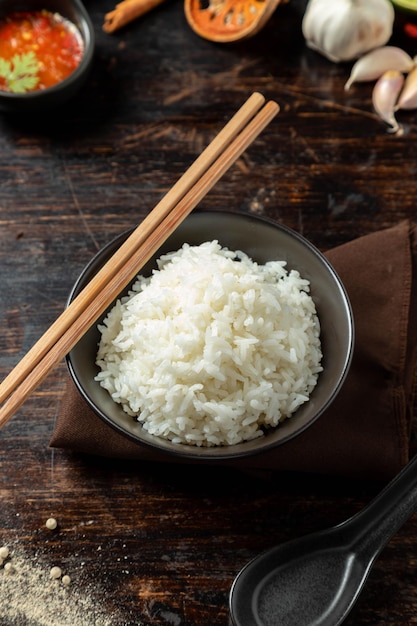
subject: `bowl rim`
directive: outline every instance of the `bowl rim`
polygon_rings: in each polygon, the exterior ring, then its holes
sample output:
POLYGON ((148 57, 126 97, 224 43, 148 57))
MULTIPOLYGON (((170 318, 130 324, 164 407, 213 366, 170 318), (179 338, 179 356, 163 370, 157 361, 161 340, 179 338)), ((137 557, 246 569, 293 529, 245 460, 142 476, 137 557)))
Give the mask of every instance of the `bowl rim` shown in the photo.
MULTIPOLYGON (((64 79, 53 85, 44 89, 31 91, 22 93, 17 93, 6 91, 0 91, 0 98, 5 101, 9 100, 16 102, 34 101, 46 98, 52 96, 68 89, 81 78, 88 69, 93 59, 95 46, 95 35, 93 23, 83 3, 79 0, 65 0, 72 6, 79 17, 81 23, 85 26, 82 29, 76 25, 84 41, 85 49, 79 64, 72 73, 64 79)), ((53 0, 48 0, 48 6, 53 3, 53 0)), ((24 7, 25 1, 21 0, 20 4, 24 7)), ((53 10, 49 6, 46 10, 53 10)), ((42 1, 38 3, 42 6, 42 1)), ((0 11, 1 9, 1 0, 0 2, 0 11)))
MULTIPOLYGON (((303 245, 320 261, 337 286, 343 302, 348 333, 346 354, 337 383, 327 399, 310 419, 293 431, 290 427, 297 412, 277 426, 284 434, 278 441, 270 440, 266 437, 242 442, 228 446, 195 446, 182 443, 177 444, 154 435, 148 435, 144 430, 144 438, 127 430, 104 412, 90 397, 78 377, 72 360, 72 350, 66 356, 66 364, 72 380, 81 396, 93 412, 115 431, 139 446, 145 446, 165 456, 167 460, 177 457, 182 459, 195 460, 202 462, 225 461, 254 456, 271 450, 293 439, 308 429, 330 406, 340 391, 347 377, 353 359, 355 332, 353 310, 345 286, 333 266, 320 250, 301 234, 289 227, 268 217, 251 214, 239 211, 195 209, 186 219, 198 215, 223 216, 265 224, 277 228, 303 245), (263 445, 256 445, 257 441, 263 445)), ((67 300, 67 306, 78 293, 84 278, 96 264, 100 256, 110 259, 109 253, 115 245, 121 244, 135 228, 129 228, 114 237, 95 254, 85 266, 72 288, 67 300)), ((152 258, 159 258, 158 250, 152 258)))

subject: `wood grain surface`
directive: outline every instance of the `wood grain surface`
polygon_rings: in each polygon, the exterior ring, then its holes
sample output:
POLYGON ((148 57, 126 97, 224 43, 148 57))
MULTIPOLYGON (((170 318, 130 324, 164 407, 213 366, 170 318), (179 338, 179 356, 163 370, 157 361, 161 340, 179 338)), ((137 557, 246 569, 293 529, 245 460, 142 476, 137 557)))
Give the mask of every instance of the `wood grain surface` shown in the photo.
MULTIPOLYGON (((414 216, 417 172, 417 112, 405 112, 398 116, 405 128, 402 136, 391 136, 372 110, 370 84, 359 84, 347 92, 343 90, 351 65, 335 65, 307 48, 300 31, 305 2, 293 0, 279 7, 263 31, 252 39, 236 44, 213 44, 200 38, 188 27, 181 2, 171 0, 112 36, 102 32, 103 16, 115 6, 111 0, 84 0, 95 27, 97 41, 94 67, 88 83, 70 103, 50 115, 0 116, 0 373, 3 378, 62 311, 73 282, 98 249, 119 233, 138 224, 251 93, 258 90, 281 105, 280 115, 206 197, 204 207, 210 210, 226 208, 265 215, 294 228, 324 250, 414 216)), ((0 433, 0 545, 8 544, 46 567, 59 563, 69 571, 74 582, 67 593, 87 593, 112 626, 227 626, 228 594, 235 575, 249 559, 270 546, 342 521, 363 507, 382 485, 327 477, 298 475, 259 476, 211 468, 186 468, 111 461, 48 448, 48 444, 67 380, 65 363, 60 364, 0 433), (45 530, 45 520, 54 515, 60 524, 55 532, 45 530)), ((411 519, 391 542, 376 564, 356 608, 345 622, 350 626, 406 626, 417 623, 417 520, 411 519)), ((39 618, 10 616, 0 596, 0 626, 45 626, 39 618)), ((404 37, 399 16, 393 40, 415 55, 416 40, 404 37)), ((104 623, 92 616, 91 625, 104 623)))

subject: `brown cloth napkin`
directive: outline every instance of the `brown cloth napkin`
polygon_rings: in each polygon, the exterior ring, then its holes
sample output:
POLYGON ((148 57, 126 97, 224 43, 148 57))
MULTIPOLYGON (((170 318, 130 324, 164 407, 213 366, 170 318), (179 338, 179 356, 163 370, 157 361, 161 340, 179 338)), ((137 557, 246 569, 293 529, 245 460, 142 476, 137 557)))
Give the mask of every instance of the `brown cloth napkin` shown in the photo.
MULTIPOLYGON (((386 480, 394 476, 409 459, 412 434, 417 343, 417 228, 404 221, 394 227, 367 235, 329 251, 326 255, 344 283, 353 307, 356 336, 352 365, 344 386, 331 406, 312 426, 294 439, 272 450, 244 459, 222 463, 236 468, 292 471, 386 480)), ((106 424, 89 409, 70 381, 58 415, 50 445, 100 456, 148 461, 182 462, 165 453, 159 453, 124 437, 106 424)))

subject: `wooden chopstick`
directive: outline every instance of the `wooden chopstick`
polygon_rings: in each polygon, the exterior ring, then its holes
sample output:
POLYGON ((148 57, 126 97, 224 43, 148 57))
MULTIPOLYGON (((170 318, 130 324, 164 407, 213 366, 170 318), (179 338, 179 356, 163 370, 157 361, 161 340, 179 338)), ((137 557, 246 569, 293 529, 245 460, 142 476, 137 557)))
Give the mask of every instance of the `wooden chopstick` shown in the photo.
POLYGON ((4 426, 31 393, 57 363, 65 356, 170 235, 277 114, 280 107, 271 100, 259 111, 265 100, 260 94, 253 94, 171 190, 161 201, 56 321, 3 381, 0 386, 0 402, 4 403, 0 410, 0 428, 4 426))

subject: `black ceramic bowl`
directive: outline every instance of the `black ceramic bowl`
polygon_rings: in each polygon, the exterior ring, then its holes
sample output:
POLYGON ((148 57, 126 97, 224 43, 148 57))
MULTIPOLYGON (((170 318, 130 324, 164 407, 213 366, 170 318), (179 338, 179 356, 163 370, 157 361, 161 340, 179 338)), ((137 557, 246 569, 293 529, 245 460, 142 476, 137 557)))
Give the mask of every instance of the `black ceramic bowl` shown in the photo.
MULTIPOLYGON (((262 264, 271 260, 285 260, 289 269, 297 269, 303 277, 310 281, 311 292, 321 324, 321 337, 323 356, 323 370, 319 376, 318 382, 308 402, 301 406, 292 416, 261 438, 231 446, 201 447, 174 443, 148 434, 139 423, 125 413, 122 409, 94 379, 98 371, 95 361, 100 334, 95 325, 89 330, 68 355, 67 361, 70 373, 79 391, 96 414, 120 433, 131 439, 174 455, 196 459, 225 459, 250 455, 281 444, 302 432, 315 421, 330 404, 340 389, 348 371, 352 355, 354 334, 351 308, 343 286, 334 270, 322 254, 304 238, 295 232, 274 222, 245 214, 196 211, 187 218, 139 273, 147 275, 156 267, 155 260, 163 253, 177 250, 186 242, 192 245, 198 245, 206 241, 218 240, 221 245, 233 250, 243 250, 254 260, 262 264)), ((86 267, 77 281, 69 298, 69 302, 81 291, 127 237, 125 232, 101 250, 86 267)))
POLYGON ((93 61, 95 42, 94 29, 88 13, 80 0, 0 0, 0 19, 12 12, 44 10, 59 14, 77 26, 84 41, 85 51, 79 66, 65 79, 59 83, 46 89, 23 93, 15 93, 0 91, 0 111, 11 113, 28 113, 51 109, 67 101, 79 90, 86 80, 91 69, 93 61))

